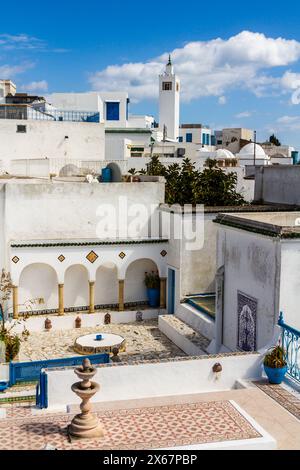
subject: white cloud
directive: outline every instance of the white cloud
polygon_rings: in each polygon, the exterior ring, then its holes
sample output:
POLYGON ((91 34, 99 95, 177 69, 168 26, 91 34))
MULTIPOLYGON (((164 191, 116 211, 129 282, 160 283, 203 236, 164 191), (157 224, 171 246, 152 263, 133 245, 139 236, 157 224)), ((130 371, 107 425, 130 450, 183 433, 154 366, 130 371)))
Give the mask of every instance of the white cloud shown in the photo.
POLYGON ((0 48, 3 50, 26 49, 26 50, 33 49, 45 49, 46 45, 45 41, 26 34, 19 34, 15 35, 7 34, 0 34, 0 48))
POLYGON ((281 126, 280 127, 286 129, 284 130, 293 131, 300 130, 300 117, 298 116, 290 116, 286 115, 277 119, 277 123, 281 126))
POLYGON ((43 81, 34 81, 27 84, 25 84, 21 86, 21 90, 29 92, 46 92, 48 89, 48 84, 46 80, 41 80, 43 81))
POLYGON ((4 65, 0 65, 0 77, 8 79, 24 72, 34 67, 34 64, 31 62, 25 62, 25 63, 15 66, 17 65, 10 65, 6 64, 4 65))
POLYGON ((225 105, 227 103, 227 99, 226 96, 223 95, 219 97, 218 102, 220 105, 225 105))
MULTIPOLYGON (((300 57, 300 43, 295 40, 289 40, 282 38, 269 38, 263 34, 246 31, 242 32, 226 40, 219 38, 208 41, 201 41, 191 42, 180 48, 174 49, 171 53, 176 70, 181 80, 182 98, 185 102, 205 96, 223 96, 227 90, 236 87, 243 87, 249 89, 258 96, 261 96, 270 89, 280 91, 287 79, 273 77, 267 73, 267 70, 279 66, 287 66, 297 61, 300 57)), ((156 98, 158 93, 157 80, 158 74, 163 72, 169 53, 165 53, 160 56, 144 63, 142 62, 111 65, 90 75, 89 81, 93 90, 119 91, 123 90, 128 91, 134 101, 156 98)))
POLYGON ((243 111, 245 112, 241 112, 235 115, 236 118, 247 118, 251 116, 252 114, 252 112, 248 111, 243 111))

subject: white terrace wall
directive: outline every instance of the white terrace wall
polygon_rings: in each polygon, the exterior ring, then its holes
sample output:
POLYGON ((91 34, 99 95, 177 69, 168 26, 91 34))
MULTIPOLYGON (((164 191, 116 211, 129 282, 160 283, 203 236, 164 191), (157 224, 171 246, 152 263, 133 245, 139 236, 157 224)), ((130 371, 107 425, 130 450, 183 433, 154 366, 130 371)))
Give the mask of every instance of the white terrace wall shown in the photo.
MULTIPOLYGON (((206 357, 183 360, 154 363, 143 363, 128 365, 105 366, 98 368, 94 380, 100 384, 100 391, 92 398, 92 402, 108 402, 146 398, 190 394, 214 391, 227 390, 234 387, 236 380, 243 379, 260 379, 262 374, 262 357, 257 354, 216 357, 206 357), (218 376, 212 372, 212 367, 216 362, 220 362, 223 368, 222 373, 218 376)), ((71 386, 76 379, 73 368, 61 370, 47 370, 48 380, 48 401, 50 409, 80 403, 80 399, 71 391, 71 386)))
POLYGON ((11 159, 52 158, 89 159, 94 159, 105 160, 105 144, 104 123, 98 123, 65 122, 51 121, 17 120, 8 120, 0 121, 0 159, 9 171, 9 163, 11 159), (26 133, 17 133, 17 125, 26 125, 26 133))
MULTIPOLYGON (((139 203, 151 213, 160 203, 164 202, 164 182, 134 183, 120 183, 100 184, 51 182, 39 183, 18 183, 10 182, 5 185, 5 225, 8 240, 54 239, 83 238, 95 238, 99 236, 98 224, 103 223, 103 216, 106 215, 106 225, 110 214, 103 211, 112 206, 124 216, 120 224, 120 237, 127 232, 128 221, 125 216, 124 208, 131 212, 132 219, 139 203), (119 206, 122 200, 124 205, 119 206)), ((108 238, 114 234, 115 225, 110 217, 107 234, 104 238, 108 238)), ((147 220, 140 230, 141 236, 148 235, 147 220)), ((154 232, 158 229, 158 224, 154 232)))
POLYGON ((238 291, 257 302, 256 323, 256 350, 261 349, 272 340, 274 333, 274 327, 278 320, 279 298, 279 242, 273 238, 229 227, 218 225, 219 230, 218 239, 218 247, 217 268, 224 266, 223 340, 223 344, 230 350, 238 350, 238 291))

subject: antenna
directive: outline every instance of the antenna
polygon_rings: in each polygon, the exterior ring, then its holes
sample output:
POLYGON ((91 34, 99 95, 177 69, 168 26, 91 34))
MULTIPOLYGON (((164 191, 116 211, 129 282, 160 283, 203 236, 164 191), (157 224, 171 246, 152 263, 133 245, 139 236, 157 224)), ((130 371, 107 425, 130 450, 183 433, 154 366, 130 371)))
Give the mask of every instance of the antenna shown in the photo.
POLYGON ((254 167, 256 164, 256 130, 254 130, 254 167))

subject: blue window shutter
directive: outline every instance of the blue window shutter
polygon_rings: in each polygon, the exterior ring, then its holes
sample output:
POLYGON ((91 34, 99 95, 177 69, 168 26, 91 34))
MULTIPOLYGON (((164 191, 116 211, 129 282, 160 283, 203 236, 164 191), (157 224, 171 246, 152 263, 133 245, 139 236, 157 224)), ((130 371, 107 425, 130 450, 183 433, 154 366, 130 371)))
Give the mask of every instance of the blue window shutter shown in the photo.
POLYGON ((205 145, 206 143, 206 134, 202 133, 202 145, 205 145))
POLYGON ((182 143, 183 141, 183 137, 181 136, 179 136, 179 142, 182 143))
POLYGON ((186 133, 186 142, 191 143, 192 141, 192 133, 186 133))
POLYGON ((120 103, 118 102, 106 102, 106 120, 116 121, 119 120, 119 111, 120 103))

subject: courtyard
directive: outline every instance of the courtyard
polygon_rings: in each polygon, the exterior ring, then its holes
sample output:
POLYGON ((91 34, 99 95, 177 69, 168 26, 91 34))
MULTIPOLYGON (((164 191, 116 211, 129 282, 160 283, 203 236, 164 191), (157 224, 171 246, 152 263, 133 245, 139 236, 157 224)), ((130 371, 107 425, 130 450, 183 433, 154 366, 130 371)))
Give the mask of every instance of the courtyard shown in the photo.
POLYGON ((94 333, 110 333, 122 336, 126 341, 126 352, 120 353, 121 360, 125 362, 129 360, 146 360, 164 359, 181 356, 185 356, 185 353, 181 350, 164 335, 159 329, 157 320, 144 320, 146 321, 123 324, 117 324, 99 325, 92 327, 87 327, 74 329, 37 332, 32 332, 26 341, 22 342, 19 358, 20 361, 31 361, 49 359, 78 356, 73 348, 74 342, 77 337, 94 333))

